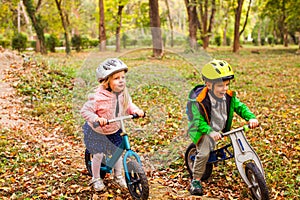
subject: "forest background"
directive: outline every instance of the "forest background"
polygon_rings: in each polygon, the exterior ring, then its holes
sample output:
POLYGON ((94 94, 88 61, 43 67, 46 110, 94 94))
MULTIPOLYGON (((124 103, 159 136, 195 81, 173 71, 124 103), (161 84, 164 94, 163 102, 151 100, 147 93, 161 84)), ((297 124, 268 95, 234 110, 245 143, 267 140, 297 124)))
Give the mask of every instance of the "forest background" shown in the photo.
MULTIPOLYGON (((209 0, 205 1, 183 0, 116 1, 92 0, 22 0, 0 0, 0 42, 1 98, 1 127, 0 199, 130 199, 128 191, 124 191, 106 181, 111 188, 102 193, 93 192, 88 185, 89 178, 84 165, 84 148, 81 127, 83 120, 78 114, 78 110, 96 84, 93 73, 96 65, 107 57, 119 57, 127 63, 130 69, 128 73, 128 86, 134 101, 146 111, 148 117, 128 124, 129 130, 133 130, 132 145, 142 158, 150 185, 150 199, 180 199, 189 198, 189 177, 184 165, 183 154, 190 141, 186 133, 187 121, 185 113, 186 98, 189 90, 201 80, 199 72, 204 63, 214 58, 227 60, 234 68, 237 81, 233 82, 232 89, 239 91, 238 97, 249 106, 257 116, 261 123, 262 130, 257 129, 247 133, 247 137, 262 160, 270 193, 271 199, 296 199, 300 198, 299 187, 299 91, 299 14, 300 0, 209 0)), ((205 194, 204 199, 251 199, 250 194, 235 169, 233 160, 214 167, 213 176, 208 182, 204 182, 205 194)), ((242 120, 236 117, 234 121, 235 127, 245 124, 242 120)))

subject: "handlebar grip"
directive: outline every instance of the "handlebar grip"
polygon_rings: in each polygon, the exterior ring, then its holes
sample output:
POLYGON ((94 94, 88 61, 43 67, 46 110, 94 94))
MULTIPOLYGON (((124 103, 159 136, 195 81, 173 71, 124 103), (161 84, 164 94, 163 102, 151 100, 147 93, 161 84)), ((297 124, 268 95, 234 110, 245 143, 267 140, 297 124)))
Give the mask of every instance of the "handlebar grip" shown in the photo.
MULTIPOLYGON (((132 114, 132 119, 140 118, 139 117, 139 115, 137 114, 132 114)), ((141 116, 144 118, 146 115, 146 113, 143 114, 145 115, 141 116)))
POLYGON ((250 129, 250 125, 248 124, 243 126, 245 132, 246 132, 250 129))
POLYGON ((140 118, 139 117, 139 115, 137 114, 132 114, 132 119, 140 118))

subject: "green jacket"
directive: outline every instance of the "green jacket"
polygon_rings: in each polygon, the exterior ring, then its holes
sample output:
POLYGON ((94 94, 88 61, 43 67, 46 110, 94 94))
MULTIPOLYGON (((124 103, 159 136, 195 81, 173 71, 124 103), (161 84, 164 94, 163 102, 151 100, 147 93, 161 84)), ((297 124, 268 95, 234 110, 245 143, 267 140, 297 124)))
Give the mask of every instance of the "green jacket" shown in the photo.
MULTIPOLYGON (((211 115, 210 117, 211 109, 211 103, 208 94, 208 88, 205 86, 191 106, 191 110, 193 115, 193 119, 189 122, 188 127, 188 132, 193 143, 197 144, 199 140, 203 134, 208 134, 214 130, 210 127, 211 115)), ((236 93, 230 90, 228 90, 226 94, 227 118, 226 125, 223 132, 229 131, 231 127, 234 113, 235 112, 241 117, 247 121, 251 119, 256 119, 255 115, 250 111, 248 107, 244 104, 236 97, 236 93)))

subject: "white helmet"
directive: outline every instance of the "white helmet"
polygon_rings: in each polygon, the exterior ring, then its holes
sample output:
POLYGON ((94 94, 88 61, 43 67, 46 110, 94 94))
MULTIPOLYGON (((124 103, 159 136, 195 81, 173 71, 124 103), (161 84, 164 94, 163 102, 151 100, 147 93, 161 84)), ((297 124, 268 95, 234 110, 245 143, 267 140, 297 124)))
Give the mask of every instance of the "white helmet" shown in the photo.
POLYGON ((99 65, 97 69, 96 68, 96 73, 97 79, 99 82, 105 79, 111 75, 117 72, 123 71, 127 72, 128 70, 128 68, 126 64, 119 59, 117 58, 109 58, 107 59, 99 65))

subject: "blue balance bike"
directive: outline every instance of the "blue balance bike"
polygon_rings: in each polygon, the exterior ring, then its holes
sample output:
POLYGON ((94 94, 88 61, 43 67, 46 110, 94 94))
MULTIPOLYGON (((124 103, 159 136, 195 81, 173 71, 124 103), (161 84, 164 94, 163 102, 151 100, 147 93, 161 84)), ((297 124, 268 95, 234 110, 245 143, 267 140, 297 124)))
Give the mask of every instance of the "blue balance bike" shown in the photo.
MULTIPOLYGON (((125 179, 127 184, 128 189, 133 199, 139 199, 144 200, 148 199, 149 195, 149 187, 147 177, 142 166, 140 158, 137 153, 132 150, 131 149, 128 135, 125 130, 124 120, 129 119, 138 118, 138 115, 134 115, 122 116, 108 121, 108 123, 112 123, 120 120, 123 132, 121 133, 122 139, 122 143, 113 154, 112 156, 104 156, 103 160, 101 164, 100 172, 100 176, 103 180, 107 173, 112 173, 112 169, 117 161, 122 155, 125 150, 125 153, 123 159, 123 167, 125 175, 125 179)), ((92 166, 91 168, 92 160, 92 153, 91 155, 87 149, 85 151, 85 161, 86 167, 90 176, 92 176, 92 166)), ((99 126, 99 122, 96 122, 92 125, 95 127, 99 126)))
MULTIPOLYGON (((208 161, 206 165, 206 169, 201 179, 203 181, 207 180, 211 176, 213 168, 213 165, 217 165, 218 162, 227 160, 233 158, 235 159, 236 166, 240 175, 249 188, 254 199, 259 200, 269 200, 269 194, 264 175, 264 170, 259 158, 253 149, 247 141, 244 132, 249 129, 248 125, 243 126, 245 127, 241 127, 222 134, 222 136, 229 136, 231 142, 228 144, 211 152, 208 161)), ((185 160, 186 166, 191 178, 193 178, 193 174, 192 171, 194 162, 197 152, 196 145, 193 143, 191 143, 186 150, 185 155, 185 160)))

